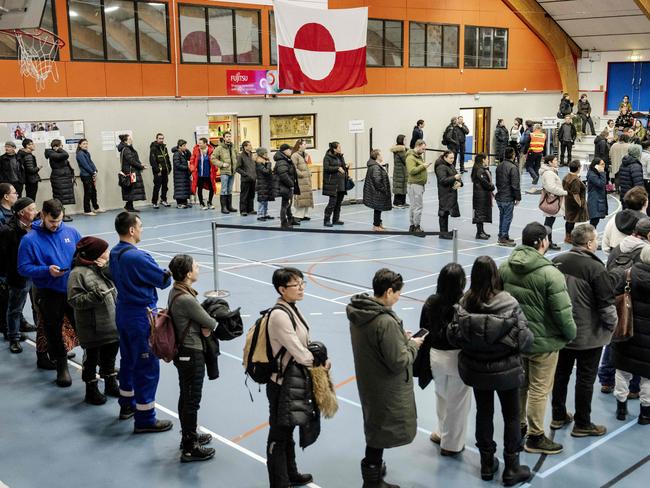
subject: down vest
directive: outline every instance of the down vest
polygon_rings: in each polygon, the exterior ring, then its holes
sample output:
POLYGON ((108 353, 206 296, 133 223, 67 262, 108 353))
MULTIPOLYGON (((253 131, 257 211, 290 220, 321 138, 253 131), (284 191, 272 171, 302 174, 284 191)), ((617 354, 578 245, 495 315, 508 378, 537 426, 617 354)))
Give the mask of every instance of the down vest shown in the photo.
POLYGON ((146 196, 144 184, 141 172, 145 167, 140 161, 137 151, 130 145, 121 143, 117 146, 120 153, 121 167, 121 172, 125 174, 135 173, 136 177, 136 181, 126 188, 122 187, 122 201, 139 201, 146 200, 146 196))
POLYGON ((526 319, 516 300, 508 292, 500 292, 487 303, 482 303, 479 310, 470 313, 465 309, 466 303, 465 297, 457 306, 455 318, 447 332, 449 341, 462 349, 459 355, 459 373, 462 379, 467 385, 477 389, 490 390, 508 390, 521 387, 524 383, 524 371, 521 359, 521 352, 526 352, 533 343, 533 335, 528 328, 526 319))
POLYGON ((45 150, 45 158, 48 159, 51 169, 50 181, 52 188, 53 198, 57 199, 64 205, 75 203, 74 186, 74 172, 69 162, 69 154, 62 148, 55 150, 49 148, 45 150))
POLYGON ((367 171, 364 184, 363 193, 363 204, 368 207, 380 211, 387 211, 392 209, 390 183, 389 177, 386 169, 375 160, 371 159, 367 163, 367 171))

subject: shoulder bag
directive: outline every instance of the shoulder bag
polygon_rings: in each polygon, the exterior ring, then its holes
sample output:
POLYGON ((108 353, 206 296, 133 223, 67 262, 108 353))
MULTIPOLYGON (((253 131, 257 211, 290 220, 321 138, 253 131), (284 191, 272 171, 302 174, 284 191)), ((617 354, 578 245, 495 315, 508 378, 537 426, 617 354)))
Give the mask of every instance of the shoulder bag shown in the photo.
POLYGON ((612 342, 623 342, 628 340, 633 337, 633 315, 631 291, 631 267, 626 272, 626 281, 623 294, 617 295, 615 298, 615 304, 617 312, 618 320, 612 336, 612 342))
POLYGON ((538 206, 541 211, 546 214, 551 215, 556 215, 560 212, 561 206, 561 197, 550 193, 543 189, 538 206))

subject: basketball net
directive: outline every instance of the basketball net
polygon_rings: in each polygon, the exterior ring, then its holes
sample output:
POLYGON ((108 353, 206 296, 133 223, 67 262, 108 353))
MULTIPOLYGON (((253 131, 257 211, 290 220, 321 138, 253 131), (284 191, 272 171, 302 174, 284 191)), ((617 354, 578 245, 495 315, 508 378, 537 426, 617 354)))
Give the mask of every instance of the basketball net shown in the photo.
POLYGON ((19 55, 20 71, 22 76, 34 78, 36 82, 36 88, 38 92, 43 91, 45 80, 50 76, 56 82, 60 81, 57 67, 55 61, 58 55, 59 51, 65 44, 57 35, 47 30, 39 28, 32 29, 13 29, 0 31, 1 33, 15 37, 18 43, 19 49, 19 55))

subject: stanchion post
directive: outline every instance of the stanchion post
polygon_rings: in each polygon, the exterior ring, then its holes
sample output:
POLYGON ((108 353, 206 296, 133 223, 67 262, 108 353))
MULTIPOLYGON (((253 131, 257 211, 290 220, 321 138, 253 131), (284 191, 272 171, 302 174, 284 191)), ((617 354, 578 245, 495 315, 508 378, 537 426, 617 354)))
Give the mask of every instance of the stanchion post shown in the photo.
POLYGON ((213 277, 214 289, 205 293, 205 297, 210 297, 223 298, 228 296, 231 294, 225 290, 221 290, 219 287, 219 278, 218 255, 218 251, 217 228, 216 222, 212 222, 212 233, 213 255, 213 277))
POLYGON ((455 228, 452 232, 453 236, 452 245, 452 261, 455 263, 459 262, 458 261, 458 242, 457 231, 455 228))
POLYGON ((355 148, 354 146, 355 162, 354 173, 355 187, 355 191, 354 195, 356 200, 358 201, 358 186, 359 188, 358 179, 358 168, 359 164, 358 153, 358 133, 355 132, 354 137, 354 142, 355 148))

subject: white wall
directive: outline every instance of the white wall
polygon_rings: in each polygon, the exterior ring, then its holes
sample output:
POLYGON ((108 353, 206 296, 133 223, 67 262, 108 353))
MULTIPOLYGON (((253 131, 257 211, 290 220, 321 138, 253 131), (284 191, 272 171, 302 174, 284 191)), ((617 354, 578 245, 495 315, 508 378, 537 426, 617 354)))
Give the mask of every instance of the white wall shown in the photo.
MULTIPOLYGON (((337 140, 342 144, 348 163, 354 160, 354 136, 348 133, 348 120, 363 119, 367 130, 372 127, 374 147, 383 150, 386 160, 392 162, 388 150, 399 133, 404 133, 409 141, 414 122, 420 118, 425 120, 425 139, 430 147, 439 148, 443 129, 448 123, 450 116, 458 113, 459 108, 492 107, 492 120, 503 118, 510 123, 515 117, 536 118, 555 115, 560 93, 481 94, 477 101, 475 95, 454 95, 314 97, 280 97, 273 99, 251 98, 198 99, 109 100, 57 101, 2 101, 2 121, 31 120, 84 120, 86 137, 89 141, 91 154, 99 170, 98 184, 99 204, 106 208, 118 208, 123 205, 117 182, 119 161, 115 151, 105 152, 101 150, 100 131, 132 129, 135 147, 143 161, 148 163, 148 148, 156 132, 164 132, 169 149, 180 138, 194 142, 194 127, 207 124, 206 113, 235 112, 241 115, 262 115, 262 141, 269 141, 269 115, 316 113, 317 148, 311 152, 314 161, 321 161, 329 141, 337 140)), ((367 132, 359 136, 359 158, 363 166, 367 160, 369 139, 367 132)), ((37 203, 51 197, 50 182, 41 182, 37 203)), ((82 190, 80 182, 76 187, 77 204, 73 211, 82 212, 82 190)), ((152 177, 149 169, 144 175, 147 197, 151 197, 152 177)), ((36 154, 40 163, 46 163, 41 154, 36 154)))

